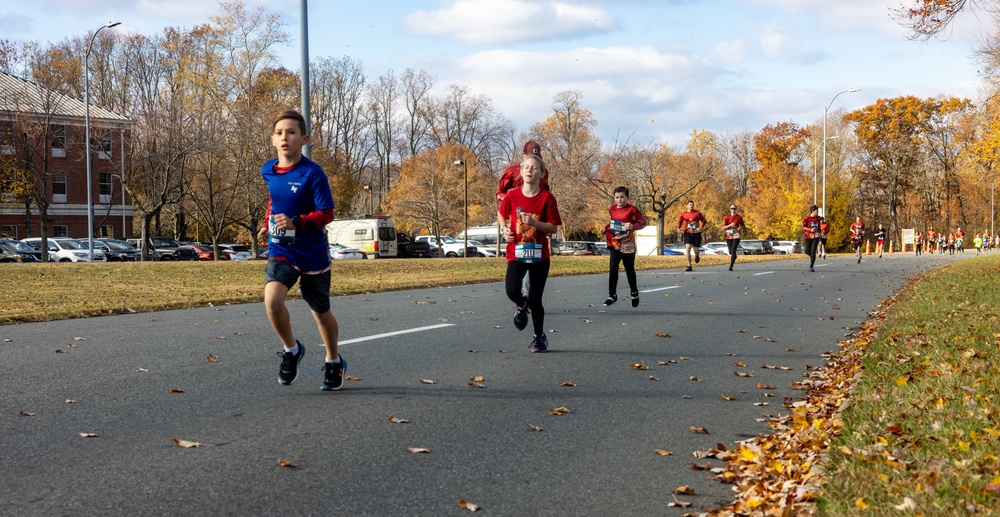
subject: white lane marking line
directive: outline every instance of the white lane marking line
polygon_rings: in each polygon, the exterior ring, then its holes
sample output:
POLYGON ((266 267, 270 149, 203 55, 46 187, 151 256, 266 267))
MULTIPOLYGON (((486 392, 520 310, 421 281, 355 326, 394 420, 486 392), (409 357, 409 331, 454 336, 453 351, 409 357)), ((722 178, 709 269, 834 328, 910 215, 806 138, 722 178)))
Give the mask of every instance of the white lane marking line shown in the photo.
POLYGON ((337 345, 343 345, 366 341, 388 337, 405 334, 430 330, 453 326, 456 324, 439 324, 430 326, 416 328, 379 334, 365 337, 347 340, 341 341, 337 345))
POLYGON ((643 293, 647 293, 654 292, 663 290, 674 289, 678 288, 681 286, 668 286, 670 287, 666 287, 651 289, 641 291, 639 291, 643 293))
POLYGON ((815 267, 825 267, 829 264, 816 264, 815 267))
POLYGON ((757 276, 764 275, 773 274, 776 272, 772 271, 767 271, 763 272, 756 273, 752 276, 757 276))

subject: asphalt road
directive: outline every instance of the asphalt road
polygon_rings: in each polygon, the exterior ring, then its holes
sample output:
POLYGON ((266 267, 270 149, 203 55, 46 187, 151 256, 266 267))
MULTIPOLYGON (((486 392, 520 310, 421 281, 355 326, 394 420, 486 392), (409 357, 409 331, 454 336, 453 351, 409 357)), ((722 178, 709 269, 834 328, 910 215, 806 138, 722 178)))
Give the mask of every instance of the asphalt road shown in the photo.
POLYGON ((0 326, 0 515, 461 515, 460 500, 480 506, 482 515, 673 515, 730 502, 731 489, 688 467, 694 452, 769 432, 761 414, 782 414, 784 397, 802 397, 789 386, 860 325, 877 305, 918 273, 974 253, 953 256, 897 254, 856 264, 849 256, 819 261, 816 273, 807 273, 807 259, 717 267, 639 272, 641 306, 630 307, 624 274, 619 283, 620 302, 605 309, 607 275, 549 278, 545 296, 551 352, 530 354, 531 329, 518 333, 500 283, 338 297, 333 302, 350 379, 341 392, 320 392, 322 351, 310 313, 302 301, 290 302, 296 334, 309 347, 298 382, 288 388, 277 384, 278 346, 260 303, 28 324, 0 326), (676 497, 695 504, 690 510, 666 507, 681 484, 693 487, 696 495, 676 497), (172 439, 212 444, 195 448, 179 448, 172 439), (550 409, 568 407, 570 414, 550 416, 550 409), (410 453, 407 448, 428 448, 430 453, 410 453), (479 375, 483 389, 468 385, 479 375), (299 466, 281 468, 279 459, 299 466))

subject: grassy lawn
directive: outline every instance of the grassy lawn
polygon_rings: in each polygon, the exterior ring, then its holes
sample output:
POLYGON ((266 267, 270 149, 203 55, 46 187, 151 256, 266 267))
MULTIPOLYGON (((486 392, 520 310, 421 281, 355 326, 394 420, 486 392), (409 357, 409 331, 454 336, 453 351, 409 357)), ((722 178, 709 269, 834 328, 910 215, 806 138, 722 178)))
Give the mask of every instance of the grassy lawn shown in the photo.
POLYGON ((957 263, 922 278, 901 294, 875 332, 872 342, 854 344, 863 349, 860 365, 862 373, 842 417, 843 428, 829 448, 825 484, 819 506, 824 515, 1000 515, 1000 322, 998 318, 1000 292, 994 284, 1000 267, 1000 256, 990 255, 957 263))
MULTIPOLYGON (((203 306, 214 304, 260 302, 263 296, 264 261, 225 261, 221 262, 171 262, 72 264, 0 264, 5 286, 0 295, 0 324, 16 323, 203 306)), ((501 259, 471 258, 465 259, 390 259, 334 262, 331 286, 332 294, 339 295, 495 281, 503 281, 507 264, 501 259)), ((561 257, 553 257, 550 276, 606 272, 609 257, 561 257)), ((684 258, 678 256, 654 257, 638 257, 636 265, 637 269, 684 268, 684 258)), ((699 266, 728 263, 728 256, 705 256, 699 266)), ((739 261, 780 260, 781 256, 739 257, 739 261)), ((296 287, 291 296, 299 295, 296 287)))

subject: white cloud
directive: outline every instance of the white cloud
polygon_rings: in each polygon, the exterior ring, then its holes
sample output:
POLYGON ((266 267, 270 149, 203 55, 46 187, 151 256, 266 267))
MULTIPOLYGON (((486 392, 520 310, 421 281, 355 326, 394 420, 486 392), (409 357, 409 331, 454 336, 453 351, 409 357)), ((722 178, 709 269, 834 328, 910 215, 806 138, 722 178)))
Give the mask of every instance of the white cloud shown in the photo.
POLYGON ((557 1, 534 2, 525 0, 498 0, 487 2, 476 0, 453 0, 440 9, 429 11, 420 10, 406 14, 402 20, 405 27, 413 33, 447 38, 470 44, 499 44, 579 37, 611 31, 618 28, 619 22, 613 14, 602 8, 557 1))

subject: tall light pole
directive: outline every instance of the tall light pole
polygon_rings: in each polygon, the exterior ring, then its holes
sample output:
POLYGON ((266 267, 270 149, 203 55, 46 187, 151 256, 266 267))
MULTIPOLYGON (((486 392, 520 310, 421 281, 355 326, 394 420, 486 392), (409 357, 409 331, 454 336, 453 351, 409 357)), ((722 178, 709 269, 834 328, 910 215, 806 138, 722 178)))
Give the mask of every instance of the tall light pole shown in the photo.
POLYGON ((93 262, 94 240, 93 224, 94 216, 94 209, 92 191, 92 165, 90 128, 89 91, 89 57, 95 40, 100 31, 106 28, 111 28, 120 25, 120 22, 110 22, 96 30, 89 43, 85 58, 85 150, 87 197, 88 217, 88 240, 89 260, 93 262))
POLYGON ((831 100, 824 110, 823 129, 823 185, 822 208, 822 217, 827 217, 826 208, 826 166, 827 148, 826 144, 827 136, 827 117, 828 111, 837 97, 844 93, 851 93, 861 91, 861 88, 851 88, 837 93, 831 100))
POLYGON ((464 165, 464 221, 463 242, 464 240, 463 249, 463 256, 468 257, 468 237, 467 233, 468 229, 468 169, 466 161, 462 160, 455 160, 454 165, 464 165))
MULTIPOLYGON (((300 0, 300 32, 301 36, 300 49, 300 64, 301 68, 300 77, 301 107, 302 115, 305 121, 307 135, 311 134, 311 120, 309 64, 308 31, 308 0, 300 0)), ((311 159, 311 143, 307 142, 302 151, 304 156, 311 159)))
MULTIPOLYGON (((817 158, 817 154, 819 150, 818 146, 814 151, 814 158, 812 162, 814 170, 814 200, 813 204, 816 205, 817 203, 817 175, 818 169, 817 158)), ((840 137, 840 135, 834 135, 824 140, 829 140, 836 139, 840 137)))

